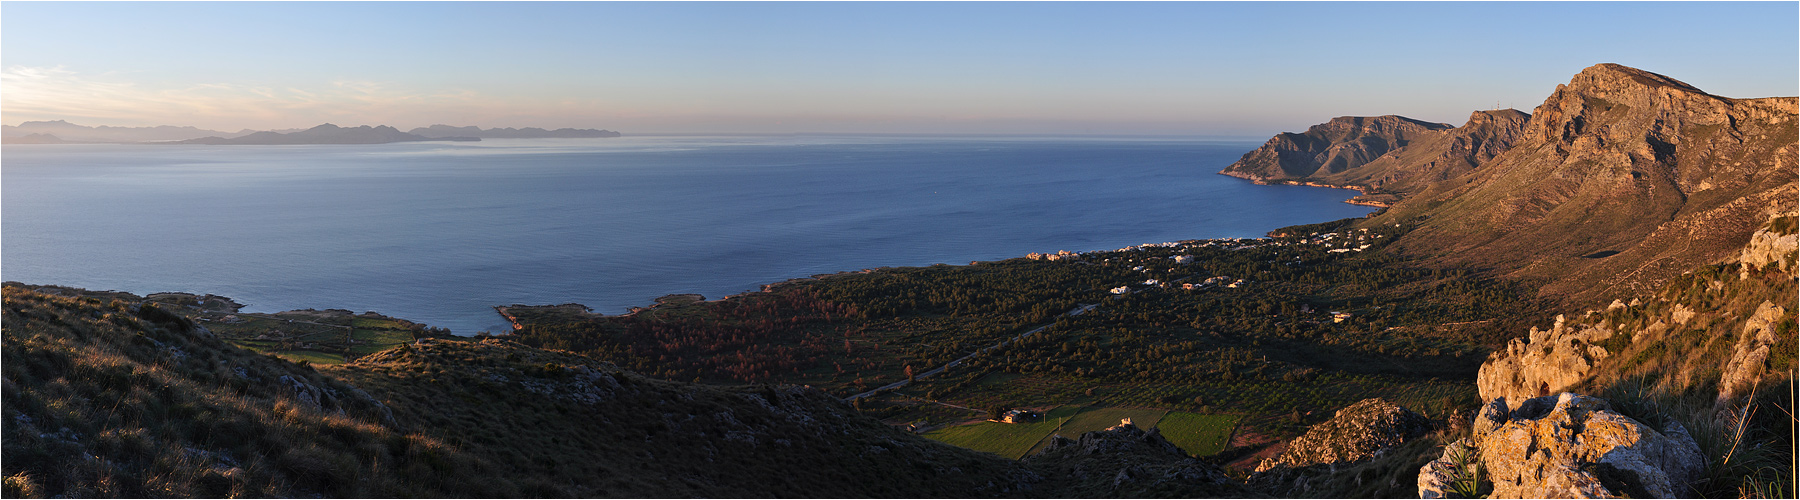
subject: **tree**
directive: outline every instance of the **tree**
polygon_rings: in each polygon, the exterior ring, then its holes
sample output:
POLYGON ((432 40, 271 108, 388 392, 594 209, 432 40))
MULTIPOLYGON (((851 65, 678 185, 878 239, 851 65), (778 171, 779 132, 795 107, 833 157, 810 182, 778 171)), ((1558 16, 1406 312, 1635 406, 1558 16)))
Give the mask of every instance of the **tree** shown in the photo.
POLYGON ((904 367, 904 373, 907 379, 908 383, 912 383, 916 381, 914 370, 912 365, 909 364, 904 367))
POLYGON ((1000 420, 1002 416, 1006 414, 1011 408, 1005 404, 997 404, 990 408, 990 418, 993 420, 1000 420))

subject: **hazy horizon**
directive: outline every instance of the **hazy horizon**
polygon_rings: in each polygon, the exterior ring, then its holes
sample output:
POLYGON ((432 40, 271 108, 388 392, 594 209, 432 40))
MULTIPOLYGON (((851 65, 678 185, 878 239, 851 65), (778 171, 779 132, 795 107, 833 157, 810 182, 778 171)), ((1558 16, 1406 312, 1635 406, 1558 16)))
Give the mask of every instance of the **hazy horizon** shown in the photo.
POLYGON ((1790 2, 1457 2, 942 3, 234 2, 6 2, 0 24, 0 123, 59 120, 86 126, 189 126, 220 131, 305 129, 319 124, 392 126, 404 130, 438 124, 485 127, 598 128, 639 134, 1179 135, 1246 139, 1302 129, 1335 116, 1394 114, 1460 126, 1472 111, 1499 108, 1530 110, 1571 75, 1595 63, 1612 62, 1664 74, 1718 95, 1741 98, 1800 94, 1797 4, 1790 2))

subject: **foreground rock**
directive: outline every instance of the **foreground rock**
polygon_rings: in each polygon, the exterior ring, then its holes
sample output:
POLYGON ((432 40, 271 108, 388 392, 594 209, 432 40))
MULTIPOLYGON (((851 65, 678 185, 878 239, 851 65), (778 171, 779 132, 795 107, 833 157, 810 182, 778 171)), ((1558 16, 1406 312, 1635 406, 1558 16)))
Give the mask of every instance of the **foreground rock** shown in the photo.
POLYGON ((1672 420, 1660 431, 1614 411, 1606 400, 1568 393, 1521 401, 1511 410, 1503 397, 1483 408, 1473 424, 1471 437, 1447 447, 1442 458, 1421 468, 1418 483, 1420 498, 1458 498, 1452 487, 1464 465, 1455 459, 1459 449, 1473 448, 1482 471, 1492 486, 1491 498, 1671 498, 1691 496, 1690 485, 1706 468, 1699 447, 1683 426, 1672 420))

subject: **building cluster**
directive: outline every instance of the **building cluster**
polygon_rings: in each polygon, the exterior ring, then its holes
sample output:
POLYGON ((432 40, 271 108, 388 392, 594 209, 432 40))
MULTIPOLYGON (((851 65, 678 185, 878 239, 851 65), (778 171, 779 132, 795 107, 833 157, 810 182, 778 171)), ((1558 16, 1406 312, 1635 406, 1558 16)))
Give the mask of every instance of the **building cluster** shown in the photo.
POLYGON ((1041 415, 1037 412, 1021 409, 1013 409, 1007 411, 1001 415, 999 421, 1005 423, 1024 423, 1035 422, 1041 420, 1041 415))
POLYGON ((1056 261, 1069 260, 1079 260, 1081 253, 1071 252, 1067 250, 1062 250, 1055 254, 1031 253, 1025 257, 1034 260, 1056 261))

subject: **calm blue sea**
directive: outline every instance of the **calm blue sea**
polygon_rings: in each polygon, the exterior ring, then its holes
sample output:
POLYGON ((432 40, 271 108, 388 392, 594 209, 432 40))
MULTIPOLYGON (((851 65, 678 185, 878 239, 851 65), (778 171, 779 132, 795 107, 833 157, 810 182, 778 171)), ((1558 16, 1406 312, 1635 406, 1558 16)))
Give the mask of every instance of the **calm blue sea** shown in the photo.
POLYGON ((1364 215, 1369 209, 1341 203, 1351 191, 1289 186, 1260 186, 1214 173, 1257 144, 1158 138, 737 137, 687 136, 330 146, 8 145, 0 156, 0 279, 144 293, 183 291, 226 295, 261 313, 300 308, 371 310, 468 333, 506 330, 492 305, 582 302, 604 313, 620 313, 669 293, 699 293, 714 299, 791 278, 884 266, 911 266, 1018 257, 1030 252, 1086 251, 1184 239, 1258 236, 1275 227, 1364 215))

